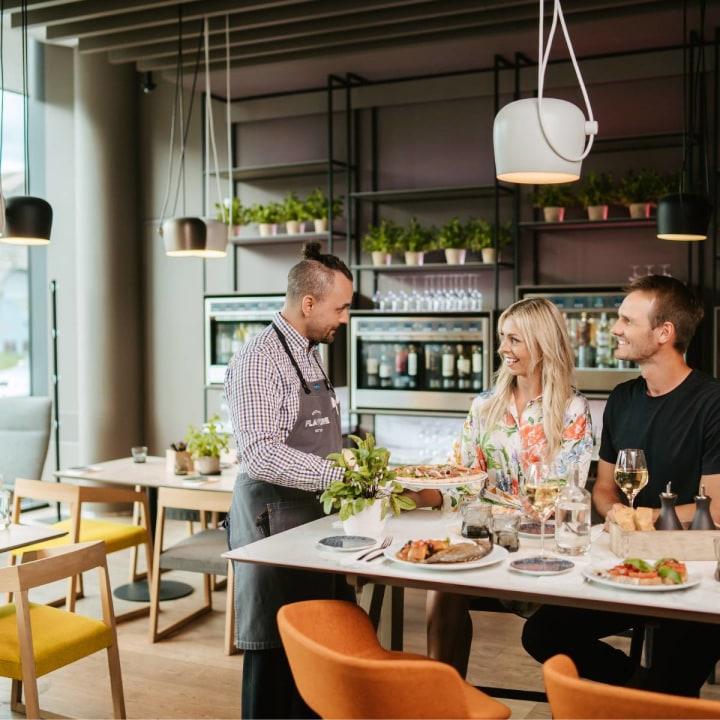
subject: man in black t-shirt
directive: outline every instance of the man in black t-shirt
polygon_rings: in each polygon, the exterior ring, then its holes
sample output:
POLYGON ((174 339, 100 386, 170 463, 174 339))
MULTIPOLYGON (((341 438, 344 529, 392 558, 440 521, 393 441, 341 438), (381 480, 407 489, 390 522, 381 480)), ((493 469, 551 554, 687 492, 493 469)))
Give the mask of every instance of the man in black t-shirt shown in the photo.
MULTIPOLYGON (((681 521, 690 522, 695 510, 693 499, 701 484, 712 499, 710 509, 716 523, 720 525, 720 383, 687 366, 684 355, 704 312, 700 304, 680 281, 666 276, 645 276, 634 283, 619 309, 619 318, 611 330, 618 343, 615 358, 639 363, 641 378, 621 384, 611 393, 605 409, 597 480, 593 488, 593 504, 602 517, 610 517, 616 505, 628 503, 614 481, 614 465, 620 448, 643 448, 649 471, 649 483, 638 495, 634 505, 660 508, 659 495, 669 483, 678 497, 677 512, 681 521)), ((540 663, 560 652, 572 657, 582 677, 614 684, 632 684, 656 691, 696 696, 720 656, 720 625, 661 620, 654 634, 652 666, 644 676, 625 653, 599 640, 638 625, 642 617, 544 605, 525 625, 522 645, 540 663)))

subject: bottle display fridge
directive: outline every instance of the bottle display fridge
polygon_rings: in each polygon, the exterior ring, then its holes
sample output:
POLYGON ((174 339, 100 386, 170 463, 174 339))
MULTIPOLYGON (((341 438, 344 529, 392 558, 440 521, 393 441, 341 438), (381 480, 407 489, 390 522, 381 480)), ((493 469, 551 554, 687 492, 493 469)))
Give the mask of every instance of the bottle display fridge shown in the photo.
POLYGON ((614 354, 617 343, 610 330, 618 318, 618 309, 626 295, 621 288, 616 286, 519 286, 518 291, 519 299, 531 297, 545 297, 556 305, 563 314, 575 357, 576 377, 579 391, 597 397, 605 397, 616 385, 639 376, 639 370, 635 363, 615 359, 614 354))
POLYGON ((432 315, 384 314, 379 316, 377 312, 355 311, 350 318, 351 392, 350 397, 352 412, 383 410, 420 412, 467 413, 473 398, 488 386, 491 374, 493 349, 490 313, 432 315))

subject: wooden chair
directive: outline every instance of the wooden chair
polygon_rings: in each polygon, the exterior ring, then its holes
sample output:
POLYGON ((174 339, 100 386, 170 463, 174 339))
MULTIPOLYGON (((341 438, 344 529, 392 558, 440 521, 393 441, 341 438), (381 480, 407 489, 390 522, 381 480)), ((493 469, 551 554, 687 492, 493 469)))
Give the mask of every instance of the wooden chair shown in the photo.
POLYGON ((281 637, 298 690, 307 704, 323 718, 506 718, 510 716, 509 708, 466 683, 452 666, 415 654, 387 651, 380 646, 369 618, 361 609, 349 602, 328 600, 316 600, 285 605, 278 612, 278 625, 281 637))
POLYGON ((564 655, 556 655, 544 663, 543 672, 547 694, 553 716, 556 720, 600 718, 622 718, 635 719, 658 718, 668 719, 691 718, 720 718, 720 702, 672 695, 609 685, 580 678, 572 660, 564 655))
MULTIPOLYGON (((19 558, 21 563, 28 552, 80 542, 104 541, 107 554, 130 548, 136 550, 139 545, 145 545, 147 573, 137 573, 136 553, 131 557, 130 582, 135 581, 147 575, 152 576, 152 534, 148 525, 149 513, 147 495, 143 490, 124 488, 87 486, 22 479, 17 479, 15 485, 13 521, 20 522, 21 502, 23 498, 63 503, 69 507, 70 519, 52 524, 52 527, 67 530, 68 534, 62 537, 13 551, 10 555, 10 565, 14 564, 19 558), (92 518, 82 517, 82 506, 90 503, 134 503, 141 507, 142 525, 123 523, 92 518)), ((76 599, 83 596, 81 578, 69 581, 66 598, 50 603, 59 607, 66 603, 69 611, 74 611, 76 599)), ((119 622, 147 615, 150 608, 144 607, 115 616, 119 622)))
POLYGON ((222 559, 222 554, 228 550, 226 530, 218 528, 208 528, 208 514, 215 516, 219 513, 229 511, 231 496, 227 493, 215 491, 161 487, 158 494, 155 552, 153 566, 156 570, 151 587, 150 639, 153 643, 170 635, 194 620, 212 610, 212 592, 214 588, 214 576, 227 576, 227 590, 224 650, 227 655, 236 653, 234 642, 234 579, 232 562, 222 559), (160 612, 159 601, 160 575, 163 570, 177 570, 204 574, 204 605, 163 629, 158 629, 160 612), (171 547, 163 549, 163 542, 167 512, 169 508, 199 511, 201 528, 199 532, 190 535, 171 547))
POLYGON ((31 561, 0 569, 0 592, 12 592, 16 599, 14 604, 0 606, 0 676, 11 678, 11 709, 16 712, 25 712, 28 718, 40 718, 37 678, 105 648, 107 654, 112 697, 115 718, 125 718, 124 697, 114 615, 104 545, 101 541, 35 551, 29 554, 31 561), (95 568, 99 571, 103 621, 44 605, 36 605, 28 601, 28 590, 66 578, 70 578, 95 568), (21 704, 24 687, 25 705, 21 704))

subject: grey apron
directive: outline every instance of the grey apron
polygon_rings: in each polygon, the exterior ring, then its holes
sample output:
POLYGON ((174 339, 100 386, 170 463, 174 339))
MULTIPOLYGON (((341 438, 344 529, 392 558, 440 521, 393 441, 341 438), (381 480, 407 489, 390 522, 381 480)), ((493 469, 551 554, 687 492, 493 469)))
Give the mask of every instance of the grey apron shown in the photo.
MULTIPOLYGON (((343 578, 328 574, 235 562, 236 646, 249 651, 281 647, 275 614, 282 605, 303 600, 334 598, 343 578)), ((233 549, 320 518, 324 514, 316 493, 253 479, 241 472, 236 481, 229 518, 229 547, 233 549)), ((319 364, 324 380, 307 384, 279 328, 272 324, 301 381, 298 418, 284 443, 295 449, 322 457, 342 449, 342 440, 339 411, 332 386, 319 364), (306 423, 318 417, 330 419, 328 424, 306 423)), ((347 585, 338 592, 346 596, 350 589, 347 585)))

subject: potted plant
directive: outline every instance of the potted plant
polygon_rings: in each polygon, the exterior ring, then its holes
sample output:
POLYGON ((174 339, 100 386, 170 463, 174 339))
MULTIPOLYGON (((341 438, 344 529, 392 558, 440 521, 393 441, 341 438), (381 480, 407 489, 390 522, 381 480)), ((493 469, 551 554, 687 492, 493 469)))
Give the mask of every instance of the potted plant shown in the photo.
POLYGON ((370 226, 362 241, 363 250, 371 254, 373 266, 391 265, 392 260, 392 254, 397 248, 400 229, 396 224, 391 221, 384 220, 377 226, 370 226))
POLYGON ((607 220, 610 202, 611 204, 616 198, 612 175, 608 173, 596 173, 591 171, 587 173, 584 179, 578 195, 579 200, 588 213, 588 219, 592 221, 607 220))
POLYGON ((335 465, 343 470, 344 478, 334 482, 324 491, 320 498, 326 514, 337 509, 346 534, 377 537, 381 535, 389 512, 399 516, 401 510, 415 509, 415 503, 409 498, 402 495, 404 489, 395 479, 395 474, 388 466, 390 455, 388 449, 376 447, 373 435, 369 433, 364 440, 357 436, 349 435, 355 446, 327 456, 335 465))
POLYGON ((241 227, 249 222, 249 209, 243 207, 238 197, 233 197, 232 200, 226 198, 223 203, 215 203, 216 212, 216 219, 226 225, 230 224, 230 232, 231 236, 235 236, 239 235, 241 227))
POLYGON ((472 218, 465 224, 465 232, 467 243, 467 249, 476 252, 481 252, 484 263, 494 264, 496 261, 496 250, 494 246, 493 227, 490 223, 485 220, 472 218))
POLYGON ((631 219, 650 218, 651 208, 656 204, 664 189, 664 182, 656 172, 642 169, 638 171, 631 170, 622 178, 619 190, 620 199, 629 209, 631 219))
POLYGON ((220 460, 221 452, 228 449, 229 434, 222 431, 219 424, 220 420, 219 416, 215 415, 199 429, 190 424, 185 440, 187 449, 195 461, 195 469, 203 475, 215 475, 220 473, 220 460))
POLYGON ((276 235, 278 230, 278 225, 281 215, 281 206, 276 202, 272 202, 266 205, 255 205, 251 208, 252 220, 258 224, 259 233, 261 237, 266 237, 276 235))
POLYGON ((433 239, 431 231, 421 226, 414 216, 407 227, 399 230, 397 242, 398 247, 404 249, 405 261, 408 266, 419 266, 423 265, 425 252, 433 249, 433 239))
MULTIPOLYGON (((313 219, 314 223, 314 228, 316 233, 324 233, 328 231, 328 220, 330 207, 328 198, 320 188, 317 188, 307 197, 304 203, 306 213, 309 218, 313 219)), ((342 216, 343 202, 341 198, 335 198, 333 201, 332 209, 333 219, 342 216)))
POLYGON ((304 224, 306 220, 312 219, 308 214, 306 208, 306 203, 300 200, 295 193, 291 192, 285 198, 282 204, 282 214, 286 227, 287 234, 294 235, 304 231, 304 224))
POLYGON ((543 217, 546 222, 561 222, 564 220, 566 207, 572 204, 574 199, 573 194, 567 184, 550 184, 537 186, 535 193, 535 206, 543 208, 543 217))
POLYGON ((439 247, 445 250, 446 262, 449 264, 464 264, 466 258, 467 246, 467 242, 465 228, 456 216, 441 228, 438 234, 438 241, 439 247))

